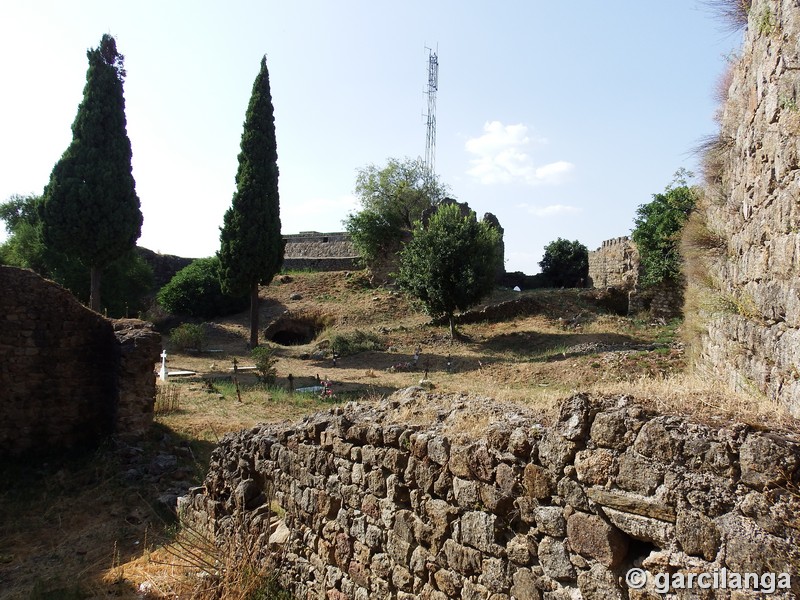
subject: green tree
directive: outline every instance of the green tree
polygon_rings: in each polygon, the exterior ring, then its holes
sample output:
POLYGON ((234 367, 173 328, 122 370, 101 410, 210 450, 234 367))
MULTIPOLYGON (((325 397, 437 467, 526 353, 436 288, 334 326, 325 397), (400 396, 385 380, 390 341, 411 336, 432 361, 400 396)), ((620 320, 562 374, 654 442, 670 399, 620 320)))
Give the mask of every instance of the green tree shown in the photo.
POLYGON ((478 221, 473 210, 464 216, 458 204, 442 204, 425 225, 419 221, 413 232, 413 237, 403 248, 400 258, 400 268, 397 281, 400 286, 421 301, 429 315, 435 318, 446 317, 449 323, 451 339, 455 334, 454 315, 456 310, 463 311, 474 305, 493 290, 500 236, 499 232, 485 221, 478 221))
POLYGON ((172 278, 157 294, 157 301, 165 309, 171 313, 209 319, 242 311, 246 308, 248 300, 247 293, 234 297, 224 294, 220 284, 220 262, 217 256, 195 260, 175 274, 172 278))
POLYGON ((220 235, 220 248, 218 255, 221 264, 220 273, 223 292, 233 296, 250 293, 250 348, 258 347, 259 299, 259 284, 267 285, 280 270, 283 260, 283 244, 279 211, 277 149, 273 107, 265 55, 261 61, 260 70, 254 82, 244 124, 236 178, 237 188, 232 200, 232 205, 225 213, 220 235))
POLYGON ((681 169, 676 174, 672 183, 660 194, 654 194, 651 202, 640 206, 637 210, 632 237, 639 252, 642 272, 639 280, 645 288, 667 281, 679 281, 682 263, 679 248, 679 239, 681 230, 697 201, 699 191, 696 187, 687 185, 687 177, 691 177, 691 173, 681 169))
POLYGON ((365 264, 370 267, 393 257, 400 249, 403 240, 407 238, 414 227, 414 223, 422 217, 423 211, 437 205, 448 193, 447 187, 439 182, 435 176, 431 176, 420 158, 400 160, 391 157, 384 168, 373 164, 359 170, 357 174, 355 192, 359 199, 362 210, 347 217, 343 223, 365 264))
MULTIPOLYGON (((88 268, 76 257, 59 252, 44 244, 42 238, 39 205, 42 198, 34 195, 26 196, 15 195, 0 206, 0 220, 4 221, 9 237, 0 247, 0 264, 32 269, 44 277, 54 280, 68 289, 80 300, 85 303, 89 301, 90 277, 88 268)), ((106 266, 101 289, 104 309, 110 316, 128 316, 145 308, 145 299, 153 287, 153 274, 151 268, 135 249, 130 249, 106 266)))
POLYGON ((543 258, 539 263, 542 273, 552 287, 582 287, 588 275, 588 249, 577 240, 571 242, 560 237, 546 246, 543 258))
POLYGON ((41 203, 43 241, 49 247, 81 261, 90 270, 90 307, 98 312, 101 306, 100 295, 101 275, 104 268, 133 248, 141 233, 142 217, 131 166, 131 145, 127 134, 123 85, 125 74, 122 55, 117 52, 115 39, 105 33, 98 47, 87 51, 89 66, 82 99, 72 128, 73 140, 53 169, 41 203))

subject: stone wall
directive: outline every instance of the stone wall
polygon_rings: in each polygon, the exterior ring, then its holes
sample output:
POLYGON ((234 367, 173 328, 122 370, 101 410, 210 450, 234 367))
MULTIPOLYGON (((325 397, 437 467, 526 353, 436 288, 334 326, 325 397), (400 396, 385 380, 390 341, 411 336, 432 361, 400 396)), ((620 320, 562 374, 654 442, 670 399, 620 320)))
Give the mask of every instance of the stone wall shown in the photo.
MULTIPOLYGON (((263 556, 272 548, 284 557, 280 580, 301 599, 400 599, 593 600, 658 598, 656 577, 719 572, 794 573, 792 592, 782 589, 770 597, 789 598, 799 591, 800 496, 788 491, 799 482, 800 438, 795 435, 756 431, 742 425, 714 428, 674 416, 656 416, 622 398, 599 401, 578 394, 564 403, 557 424, 545 428, 528 410, 463 396, 443 397, 410 387, 376 406, 347 405, 291 425, 262 426, 226 436, 213 454, 205 486, 178 500, 182 518, 215 531, 219 541, 245 531, 260 542, 263 556), (647 569, 653 576, 646 590, 628 589, 624 577, 632 567, 647 569), (269 488, 283 515, 283 524, 270 526, 269 488)), ((730 597, 720 592, 702 597, 730 597)))
POLYGON ((602 288, 615 287, 630 289, 635 285, 638 279, 639 262, 636 247, 627 236, 623 236, 603 241, 601 247, 594 251, 589 252, 589 260, 588 287, 602 288))
POLYGON ((302 232, 298 234, 284 235, 285 246, 283 269, 306 269, 327 271, 342 270, 351 270, 360 268, 358 264, 358 255, 347 232, 328 233, 310 232, 302 232))
POLYGON ((160 351, 160 335, 151 329, 149 324, 133 320, 111 321, 84 307, 66 289, 27 270, 0 266, 0 376, 0 455, 14 455, 32 452, 42 452, 93 444, 106 434, 136 435, 147 428, 151 422, 155 390, 154 366, 160 351))
POLYGON ((755 388, 784 404, 796 416, 800 416, 800 241, 800 96, 800 6, 793 0, 760 0, 753 2, 740 58, 732 67, 732 80, 721 112, 719 137, 709 143, 705 167, 707 200, 703 210, 708 236, 723 240, 719 247, 709 249, 689 280, 700 296, 697 303, 704 312, 703 334, 698 346, 701 364, 736 387, 755 388))

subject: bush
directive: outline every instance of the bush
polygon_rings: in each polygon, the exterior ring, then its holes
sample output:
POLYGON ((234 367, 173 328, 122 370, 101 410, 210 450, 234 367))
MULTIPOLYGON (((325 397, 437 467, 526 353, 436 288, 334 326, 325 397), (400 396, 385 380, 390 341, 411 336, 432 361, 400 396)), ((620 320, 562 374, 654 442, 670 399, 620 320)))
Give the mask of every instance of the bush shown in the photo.
POLYGON ((157 301, 164 308, 172 313, 207 319, 239 312, 245 309, 249 303, 247 295, 240 297, 232 297, 224 294, 221 289, 219 275, 220 264, 217 257, 196 260, 181 270, 158 292, 157 301))
POLYGON ((274 349, 268 346, 259 346, 251 350, 251 357, 254 362, 259 379, 262 383, 270 385, 274 384, 276 380, 277 372, 274 366, 277 361, 274 353, 274 349))
POLYGON ((184 350, 189 349, 202 350, 205 343, 206 334, 202 325, 185 323, 172 330, 169 337, 171 345, 175 350, 184 350))
POLYGON ((680 280, 682 264, 679 248, 679 242, 681 231, 699 196, 699 190, 686 184, 685 176, 692 174, 681 170, 676 173, 674 183, 667 187, 664 193, 654 194, 651 202, 638 208, 632 238, 639 251, 642 271, 640 282, 643 287, 650 287, 665 282, 674 282, 680 280))
POLYGON ((368 333, 360 330, 356 330, 350 333, 334 335, 331 341, 331 349, 339 356, 347 356, 366 351, 382 350, 383 346, 379 336, 373 333, 368 333))
POLYGON ((560 237, 555 241, 551 242, 546 246, 543 259, 538 263, 542 270, 543 278, 549 282, 552 287, 584 287, 588 272, 588 249, 577 240, 571 242, 560 237))

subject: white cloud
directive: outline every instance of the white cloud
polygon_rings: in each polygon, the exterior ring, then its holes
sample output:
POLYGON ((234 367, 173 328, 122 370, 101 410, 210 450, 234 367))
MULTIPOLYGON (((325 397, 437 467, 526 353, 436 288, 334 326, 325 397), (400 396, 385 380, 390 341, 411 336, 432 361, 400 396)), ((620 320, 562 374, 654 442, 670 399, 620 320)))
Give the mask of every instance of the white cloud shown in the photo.
POLYGON ((468 139, 465 145, 467 152, 475 156, 470 162, 472 166, 467 173, 484 184, 507 183, 518 181, 531 185, 561 183, 574 168, 574 164, 564 161, 560 161, 539 166, 535 165, 533 159, 525 151, 532 143, 543 144, 548 141, 543 138, 531 138, 528 134, 528 128, 524 124, 504 125, 498 121, 484 123, 483 135, 468 139))

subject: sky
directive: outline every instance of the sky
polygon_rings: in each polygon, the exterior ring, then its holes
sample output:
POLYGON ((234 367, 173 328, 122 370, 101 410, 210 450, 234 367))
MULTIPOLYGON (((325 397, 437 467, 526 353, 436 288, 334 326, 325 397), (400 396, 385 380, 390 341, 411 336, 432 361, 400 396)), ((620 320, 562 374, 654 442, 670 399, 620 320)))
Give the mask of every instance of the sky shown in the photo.
POLYGON ((133 152, 132 169, 144 219, 139 245, 161 253, 193 257, 211 256, 219 247, 219 228, 232 196, 245 111, 262 56, 266 54, 275 111, 282 233, 343 231, 343 220, 360 206, 353 190, 359 168, 425 155, 429 47, 438 53, 439 75, 436 103, 436 173, 458 201, 467 202, 479 217, 492 211, 505 229, 506 270, 535 274, 547 243, 559 238, 579 241, 594 251, 603 240, 630 234, 637 207, 665 189, 679 167, 697 172, 696 145, 716 131, 714 89, 743 35, 729 32, 700 0, 628 0, 555 2, 535 0, 459 1, 302 0, 126 2, 3 0, 0 8, 0 202, 15 194, 42 193, 53 167, 71 141, 71 125, 82 97, 87 67, 86 49, 97 46, 104 32, 113 35, 124 58, 127 129, 133 152))

